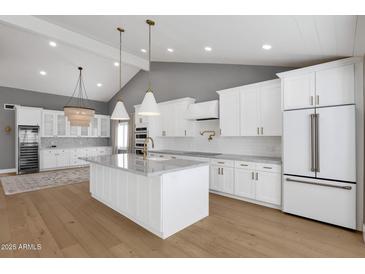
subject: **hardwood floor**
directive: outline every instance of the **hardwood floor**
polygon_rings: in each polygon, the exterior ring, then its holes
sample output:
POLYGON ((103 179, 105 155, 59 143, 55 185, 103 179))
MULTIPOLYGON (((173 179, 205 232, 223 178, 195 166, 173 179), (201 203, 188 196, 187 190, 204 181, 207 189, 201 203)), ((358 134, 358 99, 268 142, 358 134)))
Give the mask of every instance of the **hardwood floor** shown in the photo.
POLYGON ((0 251, 0 257, 365 257, 365 246, 360 233, 286 214, 276 210, 212 194, 210 196, 210 216, 165 240, 160 239, 94 199, 89 194, 87 182, 8 196, 0 188, 0 244, 13 243, 42 244, 41 250, 32 250, 0 251))

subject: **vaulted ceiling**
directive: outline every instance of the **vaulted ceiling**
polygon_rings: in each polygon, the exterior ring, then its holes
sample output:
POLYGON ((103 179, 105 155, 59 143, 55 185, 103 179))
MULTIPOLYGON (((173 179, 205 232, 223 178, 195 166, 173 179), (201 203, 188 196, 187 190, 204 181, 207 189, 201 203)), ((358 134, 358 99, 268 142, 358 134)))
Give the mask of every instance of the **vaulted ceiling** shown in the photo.
POLYGON ((148 18, 156 21, 152 37, 153 61, 172 62, 215 63, 285 66, 298 67, 354 55, 365 55, 365 16, 124 16, 66 16, 0 16, 0 85, 64 95, 71 95, 77 78, 77 66, 85 66, 85 83, 90 99, 107 101, 118 91, 118 68, 112 64, 118 60, 119 37, 115 27, 120 26, 126 29, 123 39, 123 47, 125 54, 123 61, 123 86, 141 69, 148 69, 147 54, 140 51, 148 48, 148 28, 144 21, 148 18), (262 50, 263 43, 273 46, 270 50, 262 50), (50 40, 57 42, 57 47, 48 46, 50 40), (47 71, 47 76, 38 75, 40 70, 47 71), (211 47, 211 51, 204 50, 205 47, 211 47), (98 88, 97 83, 103 84, 98 88), (169 47, 173 52, 167 51, 169 47))

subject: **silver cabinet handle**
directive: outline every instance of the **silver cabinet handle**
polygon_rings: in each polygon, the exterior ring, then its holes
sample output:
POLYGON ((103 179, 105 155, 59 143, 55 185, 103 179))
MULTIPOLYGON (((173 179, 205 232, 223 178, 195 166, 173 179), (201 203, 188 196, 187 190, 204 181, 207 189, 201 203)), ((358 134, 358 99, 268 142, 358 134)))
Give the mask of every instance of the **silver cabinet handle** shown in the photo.
POLYGON ((316 95, 316 105, 319 105, 319 95, 316 95))
POLYGON ((328 187, 343 189, 347 190, 351 190, 353 188, 350 186, 340 186, 327 184, 321 183, 317 183, 305 181, 295 179, 287 178, 286 177, 286 181, 293 182, 301 183, 306 184, 321 186, 328 187))
POLYGON ((223 173, 224 169, 225 168, 221 168, 221 175, 224 175, 224 171, 223 173))
POLYGON ((246 164, 240 164, 240 166, 249 166, 246 164))
POLYGON ((314 100, 313 96, 310 96, 310 105, 313 105, 314 104, 314 100))
POLYGON ((184 131, 185 133, 185 137, 186 135, 186 130, 184 131))
POLYGON ((257 127, 257 135, 261 134, 260 133, 259 131, 259 127, 257 127))
POLYGON ((263 166, 265 167, 262 168, 267 169, 272 169, 272 167, 263 166))
POLYGON ((311 144, 310 143, 311 150, 311 171, 314 172, 315 172, 315 114, 310 114, 310 126, 311 144))
POLYGON ((218 175, 220 175, 220 168, 218 168, 218 175))
POLYGON ((225 162, 217 162, 220 164, 225 164, 225 162))
POLYGON ((256 172, 256 180, 258 180, 258 172, 256 172))
POLYGON ((320 172, 319 154, 319 114, 315 114, 315 156, 316 172, 320 172))
POLYGON ((261 135, 263 135, 263 127, 261 127, 261 135))
POLYGON ((254 172, 252 172, 252 180, 256 179, 254 177, 254 172))

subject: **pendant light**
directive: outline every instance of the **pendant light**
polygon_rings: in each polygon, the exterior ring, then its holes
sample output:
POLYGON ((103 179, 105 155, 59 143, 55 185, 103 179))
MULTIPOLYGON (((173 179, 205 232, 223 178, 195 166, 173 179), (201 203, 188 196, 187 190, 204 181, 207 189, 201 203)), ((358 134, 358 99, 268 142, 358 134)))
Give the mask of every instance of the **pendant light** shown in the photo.
POLYGON ((151 27, 155 25, 155 22, 151 20, 146 20, 146 22, 149 26, 149 62, 148 83, 148 88, 146 92, 139 111, 138 114, 144 116, 155 116, 160 115, 160 114, 151 86, 151 80, 150 76, 151 66, 151 27))
POLYGON ((69 121, 71 126, 77 126, 88 127, 92 118, 94 117, 95 111, 94 109, 87 106, 85 100, 89 100, 88 99, 87 95, 82 76, 82 67, 78 67, 79 75, 77 83, 73 93, 66 105, 64 107, 64 112, 69 121), (78 89, 78 94, 75 93, 78 89))
MULTIPOLYGON (((120 97, 115 106, 110 119, 113 120, 130 120, 130 118, 123 102, 120 97)), ((124 29, 118 27, 117 30, 119 31, 120 37, 120 45, 119 50, 120 48, 119 54, 120 52, 119 59, 119 88, 120 86, 119 92, 121 92, 122 86, 122 79, 121 81, 122 73, 121 69, 122 65, 122 57, 121 59, 122 51, 122 34, 124 31, 124 29)))

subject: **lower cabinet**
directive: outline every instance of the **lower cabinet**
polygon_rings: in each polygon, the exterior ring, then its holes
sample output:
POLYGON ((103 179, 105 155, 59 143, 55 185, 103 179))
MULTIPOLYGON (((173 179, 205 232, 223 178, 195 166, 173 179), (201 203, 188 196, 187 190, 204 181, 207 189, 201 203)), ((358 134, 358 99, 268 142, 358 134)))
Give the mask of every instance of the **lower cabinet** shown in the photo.
POLYGON ((281 205, 281 175, 280 166, 274 165, 268 165, 256 164, 255 167, 257 169, 251 169, 235 168, 235 189, 234 194, 240 197, 252 199, 262 202, 268 203, 276 205, 281 205), (259 169, 264 168, 271 171, 263 171, 259 169))
POLYGON ((210 189, 231 194, 233 194, 234 190, 234 168, 230 167, 212 165, 211 168, 210 189))
POLYGON ((90 147, 86 148, 61 149, 54 149, 42 150, 40 154, 41 156, 41 170, 45 170, 65 168, 79 166, 87 165, 88 163, 78 158, 87 157, 112 154, 112 150, 111 147, 90 147))

